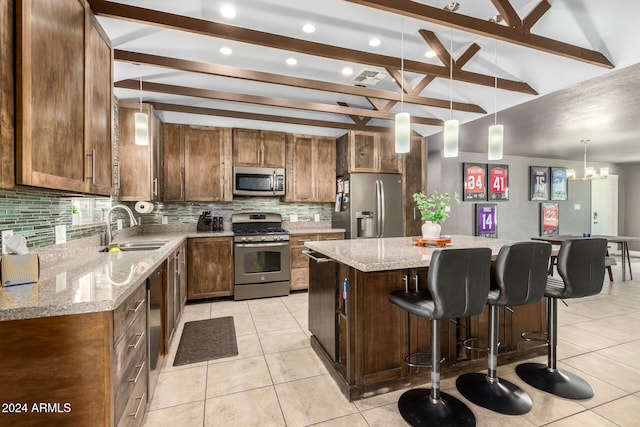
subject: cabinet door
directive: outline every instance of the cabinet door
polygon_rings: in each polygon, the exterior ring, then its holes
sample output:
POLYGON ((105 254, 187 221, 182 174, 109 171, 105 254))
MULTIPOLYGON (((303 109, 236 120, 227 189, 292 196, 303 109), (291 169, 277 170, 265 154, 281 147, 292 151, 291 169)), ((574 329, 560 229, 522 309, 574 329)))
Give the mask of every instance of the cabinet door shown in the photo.
POLYGON ((418 137, 411 138, 410 152, 404 157, 403 174, 404 178, 403 183, 405 221, 404 236, 417 236, 421 235, 421 216, 413 200, 413 194, 419 192, 424 191, 424 185, 422 167, 422 139, 418 137))
POLYGON ((393 134, 384 133, 377 135, 378 139, 376 145, 377 169, 379 172, 390 173, 400 173, 400 164, 399 157, 395 152, 395 143, 393 134))
POLYGON ((14 44, 14 16, 15 2, 4 1, 0 6, 0 59, 0 104, 0 188, 13 188, 15 184, 15 103, 15 72, 14 61, 15 57, 14 44))
MULTIPOLYGON (((128 201, 152 200, 151 149, 151 145, 143 146, 135 144, 135 125, 134 116, 140 109, 139 103, 119 103, 119 124, 118 128, 119 136, 119 142, 120 186, 118 200, 128 201)), ((142 110, 151 117, 153 114, 152 108, 147 104, 142 104, 142 110)))
POLYGON ((353 138, 351 142, 351 172, 371 172, 375 171, 377 162, 375 160, 375 138, 373 133, 363 133, 359 132, 349 135, 353 138))
POLYGON ((163 124, 163 131, 163 201, 184 201, 184 155, 185 151, 184 138, 184 130, 186 126, 178 124, 163 124))
POLYGON ((79 0, 25 0, 16 4, 17 32, 16 67, 17 71, 16 116, 17 129, 16 142, 16 183, 41 187, 82 192, 86 190, 85 172, 84 129, 85 40, 86 2, 79 0))
POLYGON ((233 273, 233 240, 230 236, 221 238, 196 238, 188 240, 188 282, 187 287, 188 299, 197 299, 233 295, 234 278, 233 273))
POLYGON ((281 132, 267 131, 260 131, 261 145, 261 159, 262 166, 266 167, 285 168, 285 133, 281 132))
POLYGON ((261 146, 260 135, 260 130, 238 129, 233 129, 233 165, 238 166, 256 166, 260 165, 260 150, 261 146))
POLYGON ((94 16, 90 14, 90 24, 87 40, 87 74, 86 150, 90 163, 88 180, 89 184, 89 192, 95 194, 110 195, 113 191, 112 178, 113 174, 112 133, 113 126, 112 85, 112 50, 110 41, 102 29, 94 16))
POLYGON ((228 188, 230 184, 229 173, 225 159, 232 154, 228 151, 230 136, 230 129, 196 126, 189 126, 186 131, 185 138, 185 201, 227 201, 231 192, 228 188))
POLYGON ((313 166, 315 179, 315 196, 314 200, 317 202, 334 202, 336 189, 335 187, 336 165, 336 139, 328 137, 316 137, 314 147, 315 157, 313 166))
POLYGON ((298 201, 313 201, 314 195, 313 156, 313 137, 305 135, 294 135, 291 147, 291 156, 292 168, 286 179, 290 180, 293 195, 288 199, 298 201))

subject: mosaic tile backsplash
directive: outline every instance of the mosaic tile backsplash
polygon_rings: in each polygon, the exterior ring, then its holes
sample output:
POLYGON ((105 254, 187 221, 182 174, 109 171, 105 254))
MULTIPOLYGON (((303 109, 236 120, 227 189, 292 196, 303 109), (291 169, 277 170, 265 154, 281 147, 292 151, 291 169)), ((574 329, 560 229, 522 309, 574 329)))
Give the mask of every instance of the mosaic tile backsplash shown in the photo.
MULTIPOLYGON (((104 225, 90 226, 72 226, 72 197, 44 190, 22 189, 0 189, 0 230, 12 230, 16 234, 26 237, 29 248, 48 246, 54 244, 54 226, 65 225, 67 241, 104 233, 104 225)), ((222 216, 226 227, 230 228, 231 214, 239 212, 276 212, 282 214, 285 221, 289 221, 292 215, 297 215, 299 222, 314 222, 316 213, 321 221, 330 221, 333 204, 329 203, 283 203, 278 198, 262 197, 240 197, 229 203, 155 203, 153 212, 146 214, 135 214, 141 217, 143 224, 173 224, 193 224, 194 229, 201 211, 208 210, 214 215, 222 216)), ((115 218, 127 218, 122 212, 117 211, 113 213, 115 218)), ((134 210, 135 202, 125 202, 130 207, 134 210)))

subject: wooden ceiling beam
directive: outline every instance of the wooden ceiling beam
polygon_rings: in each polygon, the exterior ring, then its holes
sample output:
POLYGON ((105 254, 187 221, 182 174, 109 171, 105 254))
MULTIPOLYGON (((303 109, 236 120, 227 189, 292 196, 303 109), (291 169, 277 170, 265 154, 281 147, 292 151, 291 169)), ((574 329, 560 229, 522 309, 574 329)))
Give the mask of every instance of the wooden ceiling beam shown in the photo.
POLYGON ((545 13, 551 8, 551 4, 546 0, 542 0, 527 16, 523 21, 523 25, 527 28, 531 29, 545 13))
MULTIPOLYGON (((190 72, 280 85, 366 97, 370 97, 392 101, 400 101, 401 94, 379 89, 341 84, 269 73, 249 70, 226 66, 135 52, 114 49, 114 60, 124 62, 150 65, 190 72)), ((403 101, 412 104, 448 109, 449 101, 440 99, 418 96, 405 96, 403 101)), ((475 104, 459 102, 454 102, 453 110, 486 114, 486 110, 475 104)), ((432 81, 434 77, 429 76, 432 81)))
MULTIPOLYGON (((391 113, 381 112, 359 108, 346 107, 335 105, 324 104, 259 96, 246 94, 230 93, 212 90, 193 88, 150 82, 143 82, 143 91, 162 93, 191 97, 253 104, 318 112, 351 116, 351 115, 388 120, 394 120, 395 116, 391 113)), ((412 116, 411 123, 442 126, 444 121, 435 118, 419 117, 412 116)), ((140 84, 139 80, 124 80, 114 83, 114 87, 136 90, 139 90, 140 84)))
MULTIPOLYGON (((225 39, 304 54, 387 68, 401 68, 401 62, 400 58, 366 52, 299 39, 284 36, 170 13, 102 0, 89 0, 91 8, 96 15, 119 19, 212 37, 225 39)), ((449 72, 448 68, 411 60, 404 60, 404 70, 424 75, 430 74, 440 77, 449 77, 449 72)), ((454 79, 470 83, 492 87, 494 83, 494 77, 473 72, 459 71, 453 75, 454 79)), ((535 95, 539 94, 531 86, 524 82, 503 79, 499 84, 500 89, 535 95)))
POLYGON ((455 61, 454 61, 456 66, 460 68, 461 68, 480 50, 480 46, 478 44, 474 43, 473 44, 469 46, 461 56, 455 61))
POLYGON ((347 130, 363 130, 375 132, 390 132, 394 130, 388 127, 374 126, 367 126, 347 123, 308 119, 245 112, 193 106, 189 106, 167 103, 151 103, 157 111, 162 111, 184 113, 243 119, 249 120, 264 121, 307 126, 329 128, 347 130))
POLYGON ((434 32, 429 30, 421 29, 419 33, 432 50, 436 53, 436 55, 440 60, 443 65, 448 69, 451 63, 451 54, 444 46, 434 32))
POLYGON ((602 53, 541 36, 532 34, 528 32, 524 33, 513 28, 500 25, 485 20, 467 16, 408 0, 344 0, 353 3, 420 20, 491 38, 578 61, 607 68, 614 68, 613 63, 602 53))
MULTIPOLYGON (((362 118, 358 116, 352 115, 350 116, 349 116, 353 122, 357 125, 364 125, 369 122, 372 118, 362 118)), ((337 102, 338 105, 345 107, 349 107, 348 103, 344 102, 337 102)))
POLYGON ((522 22, 518 14, 508 0, 491 0, 493 4, 496 8, 501 16, 509 27, 514 28, 522 26, 522 22))

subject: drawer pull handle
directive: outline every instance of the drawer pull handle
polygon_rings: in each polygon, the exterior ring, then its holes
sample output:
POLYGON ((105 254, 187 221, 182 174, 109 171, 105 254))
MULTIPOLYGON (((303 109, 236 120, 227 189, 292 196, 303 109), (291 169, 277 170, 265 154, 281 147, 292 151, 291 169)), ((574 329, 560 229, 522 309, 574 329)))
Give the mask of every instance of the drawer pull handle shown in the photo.
POLYGON ((136 349, 142 341, 145 335, 145 334, 144 330, 142 333, 136 334, 137 338, 135 343, 133 344, 129 344, 128 347, 130 349, 136 349))
POLYGON ((302 254, 307 257, 317 262, 318 263, 323 263, 333 261, 331 258, 319 258, 312 255, 313 252, 309 251, 303 251, 302 254))
POLYGON ((326 241, 331 240, 340 240, 337 238, 333 237, 330 237, 322 239, 326 241))
POLYGON ((139 397, 135 399, 139 401, 134 412, 128 415, 135 419, 137 417, 143 402, 145 397, 145 393, 144 393, 139 397))
POLYGON ((311 242, 314 240, 310 239, 306 239, 302 240, 298 240, 298 244, 303 244, 307 242, 311 242))
POLYGON ((143 299, 137 303, 135 307, 130 309, 133 313, 136 313, 144 304, 146 300, 147 299, 143 299))
POLYGON ((135 385, 139 379, 145 365, 145 363, 144 361, 141 365, 137 365, 136 368, 138 371, 135 377, 135 378, 130 379, 129 382, 133 382, 135 385))

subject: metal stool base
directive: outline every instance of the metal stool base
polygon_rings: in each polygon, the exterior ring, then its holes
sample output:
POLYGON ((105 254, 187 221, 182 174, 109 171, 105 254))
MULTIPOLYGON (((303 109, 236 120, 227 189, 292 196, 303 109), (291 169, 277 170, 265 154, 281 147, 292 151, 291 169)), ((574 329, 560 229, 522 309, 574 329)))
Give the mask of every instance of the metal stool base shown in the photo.
POLYGON ((581 378, 568 372, 550 368, 547 365, 535 363, 525 363, 516 366, 516 372, 519 377, 528 384, 538 389, 563 398, 578 400, 590 399, 594 394, 593 390, 589 384, 581 378))
POLYGON ((468 373, 458 377, 456 381, 456 387, 463 396, 474 404, 505 415, 521 415, 529 412, 532 408, 532 400, 526 392, 514 384, 506 380, 497 378, 493 383, 489 381, 486 374, 476 373, 468 373))
POLYGON ((476 427, 476 420, 471 410, 462 402, 456 398, 446 393, 440 392, 440 398, 433 402, 430 397, 431 389, 412 389, 402 394, 398 402, 398 408, 400 413, 405 421, 412 426, 455 427, 476 427))

